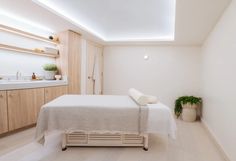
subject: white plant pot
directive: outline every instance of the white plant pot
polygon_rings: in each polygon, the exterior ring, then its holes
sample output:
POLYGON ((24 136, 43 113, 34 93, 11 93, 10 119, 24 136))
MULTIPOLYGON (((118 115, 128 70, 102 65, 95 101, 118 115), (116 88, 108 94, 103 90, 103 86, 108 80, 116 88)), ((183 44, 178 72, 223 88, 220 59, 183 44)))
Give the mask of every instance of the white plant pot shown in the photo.
POLYGON ((193 122, 196 121, 197 115, 197 114, 196 110, 198 106, 196 104, 190 105, 192 104, 186 104, 181 107, 183 107, 182 114, 182 120, 189 122, 193 122))
POLYGON ((54 80, 55 78, 55 76, 57 72, 55 71, 44 71, 44 79, 49 80, 54 80))

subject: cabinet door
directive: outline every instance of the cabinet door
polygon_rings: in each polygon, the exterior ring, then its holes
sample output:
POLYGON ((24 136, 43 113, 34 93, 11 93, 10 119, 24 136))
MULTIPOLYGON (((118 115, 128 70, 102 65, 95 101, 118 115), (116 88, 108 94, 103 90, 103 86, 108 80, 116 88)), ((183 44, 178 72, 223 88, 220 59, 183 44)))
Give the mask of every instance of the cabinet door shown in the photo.
POLYGON ((51 87, 45 88, 45 103, 47 103, 58 97, 68 93, 68 91, 67 86, 57 86, 55 87, 51 87))
POLYGON ((59 33, 60 44, 59 47, 60 56, 56 60, 59 71, 62 75, 67 75, 68 77, 68 93, 71 94, 80 94, 80 90, 81 86, 80 82, 81 78, 81 53, 82 47, 81 49, 82 41, 81 37, 82 36, 77 33, 70 30, 59 33))
POLYGON ((44 92, 44 88, 37 88, 39 89, 35 89, 34 92, 34 103, 36 111, 35 116, 36 120, 35 121, 36 123, 39 113, 39 112, 41 108, 45 103, 44 97, 45 98, 44 92))
POLYGON ((7 100, 6 91, 0 91, 0 134, 7 132, 8 132, 8 121, 7 106, 7 100))
POLYGON ((75 32, 69 31, 69 35, 68 42, 69 40, 68 49, 68 83, 69 81, 68 88, 68 93, 71 94, 80 94, 80 90, 81 66, 81 36, 75 32))
POLYGON ((13 130, 27 126, 36 123, 38 112, 40 108, 44 103, 44 91, 43 87, 38 89, 34 89, 16 90, 9 91, 7 92, 8 98, 8 113, 9 119, 8 117, 9 123, 9 130, 13 130))
POLYGON ((20 91, 18 90, 13 90, 11 91, 7 91, 8 103, 8 114, 9 126, 9 130, 13 130, 22 127, 23 123, 23 120, 21 119, 25 114, 23 109, 21 109, 20 102, 20 91))

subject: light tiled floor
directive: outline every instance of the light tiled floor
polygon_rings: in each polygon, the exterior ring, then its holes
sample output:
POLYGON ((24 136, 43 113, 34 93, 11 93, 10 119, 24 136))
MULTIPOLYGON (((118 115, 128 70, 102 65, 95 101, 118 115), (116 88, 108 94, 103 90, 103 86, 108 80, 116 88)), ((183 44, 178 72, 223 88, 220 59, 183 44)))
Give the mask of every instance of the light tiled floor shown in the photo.
POLYGON ((6 137, 0 139, 0 161, 158 161, 224 161, 223 157, 220 152, 211 140, 202 125, 201 122, 189 123, 177 120, 178 131, 176 140, 168 140, 167 136, 153 135, 150 136, 150 142, 149 151, 144 151, 140 148, 84 148, 80 147, 68 148, 65 152, 61 151, 60 144, 60 134, 53 134, 48 137, 45 145, 43 146, 36 143, 32 141, 34 134, 34 128, 25 131, 6 137))
POLYGON ((0 138, 0 156, 8 152, 10 152, 14 150, 32 142, 34 137, 35 129, 36 128, 32 128, 19 132, 18 133, 3 137, 4 138, 0 138))

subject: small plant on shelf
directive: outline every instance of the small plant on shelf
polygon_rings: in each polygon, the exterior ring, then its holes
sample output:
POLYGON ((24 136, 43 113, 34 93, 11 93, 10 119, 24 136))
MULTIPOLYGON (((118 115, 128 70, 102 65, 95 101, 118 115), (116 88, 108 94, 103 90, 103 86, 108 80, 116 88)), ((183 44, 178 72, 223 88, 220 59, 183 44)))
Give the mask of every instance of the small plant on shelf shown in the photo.
POLYGON ((55 78, 55 76, 57 72, 57 66, 54 64, 46 64, 43 66, 44 72, 44 78, 47 80, 54 80, 55 78))
POLYGON ((57 71, 57 66, 54 64, 45 64, 43 67, 44 70, 47 71, 57 71))
POLYGON ((196 110, 200 105, 202 103, 202 99, 200 97, 190 96, 181 96, 183 97, 179 97, 175 102, 175 114, 177 117, 178 118, 182 113, 182 119, 185 121, 195 121, 196 119, 196 110))

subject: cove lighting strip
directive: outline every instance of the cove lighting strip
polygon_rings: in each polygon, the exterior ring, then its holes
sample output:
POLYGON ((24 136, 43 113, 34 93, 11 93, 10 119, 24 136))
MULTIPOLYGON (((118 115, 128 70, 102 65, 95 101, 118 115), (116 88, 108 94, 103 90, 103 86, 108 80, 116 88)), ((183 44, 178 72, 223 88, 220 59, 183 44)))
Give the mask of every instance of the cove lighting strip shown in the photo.
POLYGON ((50 3, 50 1, 46 0, 31 0, 34 2, 44 8, 48 10, 65 19, 73 24, 86 31, 100 38, 104 41, 106 41, 106 39, 100 34, 91 28, 83 24, 63 10, 55 6, 54 4, 50 3))
POLYGON ((174 41, 175 37, 175 24, 176 6, 176 0, 173 0, 173 2, 171 5, 171 9, 173 13, 173 15, 171 18, 171 22, 173 22, 169 25, 173 26, 173 28, 170 35, 165 36, 151 37, 145 37, 147 38, 142 37, 138 38, 125 37, 120 38, 108 39, 106 37, 94 30, 90 27, 84 24, 74 17, 65 11, 61 8, 59 8, 51 2, 49 1, 51 0, 31 0, 40 6, 46 9, 63 18, 75 25, 83 30, 88 32, 96 36, 106 42, 128 42, 137 41, 139 42, 144 41, 148 42, 149 41, 174 41))
MULTIPOLYGON (((31 21, 16 15, 6 11, 2 10, 0 10, 0 16, 6 17, 7 18, 13 21, 15 21, 21 23, 21 26, 24 27, 27 25, 35 28, 41 31, 43 31, 49 33, 53 33, 55 32, 51 29, 47 27, 37 23, 31 21)), ((12 24, 14 24, 13 22, 12 24)))

